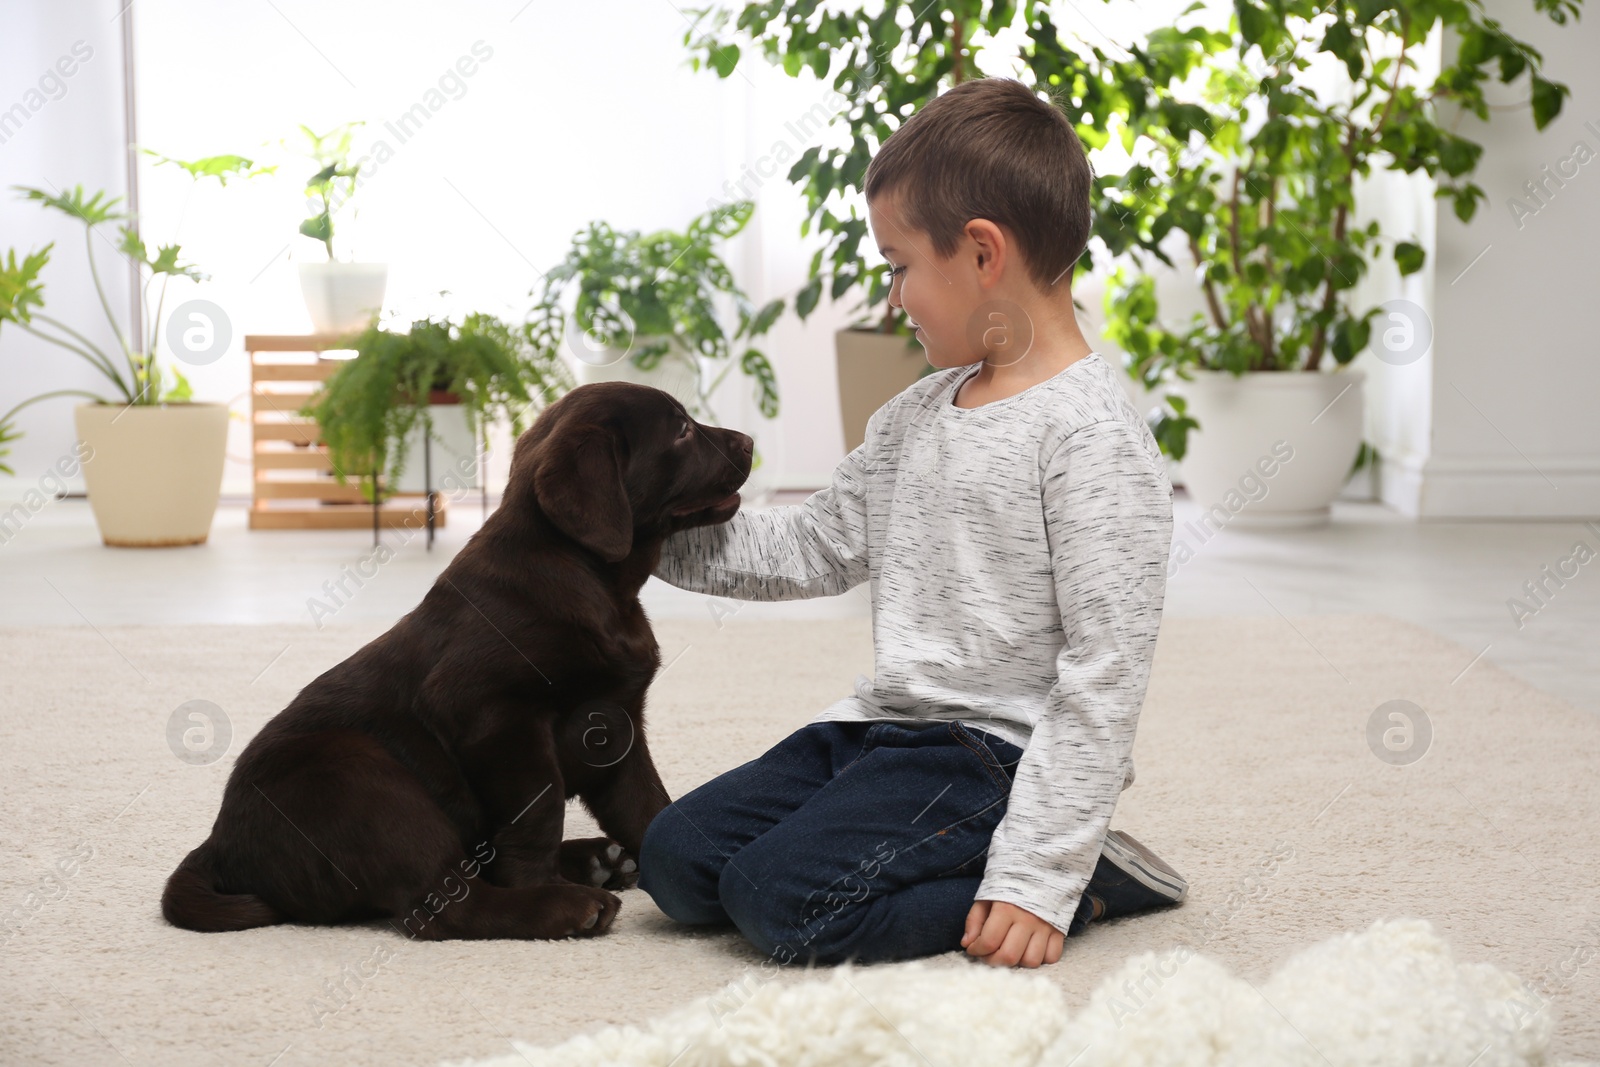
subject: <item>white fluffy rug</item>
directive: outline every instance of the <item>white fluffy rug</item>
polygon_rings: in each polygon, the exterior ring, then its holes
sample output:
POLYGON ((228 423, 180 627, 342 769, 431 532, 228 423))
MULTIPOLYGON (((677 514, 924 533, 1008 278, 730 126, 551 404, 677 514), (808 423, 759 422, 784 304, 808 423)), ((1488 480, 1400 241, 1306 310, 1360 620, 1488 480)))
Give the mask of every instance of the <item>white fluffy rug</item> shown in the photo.
MULTIPOLYGON (((995 974, 952 952, 921 966, 929 981, 992 983, 1004 998, 916 994, 907 968, 862 968, 838 974, 860 988, 851 1020, 895 1019, 932 1065, 1027 1063, 1026 1054, 958 1058, 961 1036, 1018 1014, 1043 1021, 1018 1033, 1038 1054, 1068 1019, 1095 1042, 1076 1064, 1142 1062, 1104 1042, 1189 1026, 1230 1033, 1271 1018, 1250 982, 1321 1047, 1334 1041, 1290 1006, 1311 1003, 1347 1019, 1356 1008, 1303 986, 1321 956, 1285 963, 1309 947, 1382 920, 1425 918, 1463 961, 1490 963, 1525 980, 1546 1006, 1524 1035, 1532 1042, 1548 1023, 1553 1056, 1600 1061, 1600 721, 1520 683, 1450 642, 1382 617, 1168 620, 1135 747, 1138 780, 1121 798, 1115 819, 1189 877, 1185 906, 1093 927, 1069 942, 1062 961, 1031 976, 995 974), (1415 702, 1432 723, 1427 755, 1409 766, 1380 760, 1368 742, 1375 710, 1393 699, 1415 702), (1129 998, 1157 954, 1187 943, 1217 966, 1191 959, 1120 1027, 1090 996, 1129 998), (1166 992, 1196 987, 1206 1001, 1166 992)), ((733 931, 687 930, 669 922, 640 890, 628 890, 611 933, 588 941, 410 943, 379 923, 326 929, 284 925, 219 936, 172 929, 157 908, 163 880, 209 830, 227 774, 244 743, 308 681, 377 632, 340 626, 75 627, 0 631, 0 1064, 125 1065, 249 1064, 266 1067, 432 1064, 507 1055, 514 1039, 544 1048, 620 1025, 640 1026, 737 982, 773 997, 824 976, 789 967, 763 982, 762 957, 733 931), (170 729, 190 726, 178 711, 192 700, 213 701, 232 725, 226 756, 201 765, 178 758, 170 729)), ((656 623, 667 669, 650 693, 650 741, 667 787, 676 796, 773 745, 872 670, 869 620, 779 622, 736 619, 656 623)), ((1436 955, 1380 992, 1356 987, 1348 995, 1395 1008, 1360 1016, 1372 1028, 1466 993, 1436 955)), ((865 1030, 808 1026, 806 1039, 857 1047, 865 1030)), ((718 1030, 734 1033, 757 1015, 740 1012, 718 1030)), ((574 808, 569 834, 595 832, 574 808)), ((884 1062, 907 1051, 892 1031, 884 1062)), ((1479 1016, 1468 1011, 1458 1027, 1469 1036, 1479 1016)), ((1426 1062, 1468 1067, 1471 1055, 1426 1062)), ((1193 1063, 1217 1046, 1196 1041, 1193 1063)), ((1341 956, 1370 950, 1336 941, 1341 956)))
POLYGON ((931 969, 922 963, 835 969, 825 978, 784 986, 754 974, 642 1028, 616 1026, 544 1050, 519 1043, 514 1053, 477 1062, 471 1067, 670 1067, 874 1065, 1003 1064, 1009 1067, 1324 1067, 1449 1064, 1478 1067, 1540 1067, 1547 1064, 1551 1022, 1537 993, 1492 964, 1461 964, 1424 919, 1378 921, 1364 933, 1341 935, 1295 955, 1259 987, 1188 947, 1134 957, 1099 983, 1086 1006, 1070 1019, 1063 994, 1043 976, 976 965, 959 970, 931 969))

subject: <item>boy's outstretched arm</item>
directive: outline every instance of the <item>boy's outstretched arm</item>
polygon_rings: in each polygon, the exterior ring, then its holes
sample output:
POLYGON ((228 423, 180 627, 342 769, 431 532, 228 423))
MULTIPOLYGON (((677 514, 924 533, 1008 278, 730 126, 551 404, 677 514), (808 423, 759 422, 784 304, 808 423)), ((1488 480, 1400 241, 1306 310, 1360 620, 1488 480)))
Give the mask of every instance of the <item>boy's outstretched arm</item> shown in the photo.
POLYGON ((680 531, 666 539, 654 576, 681 588, 727 598, 774 601, 837 595, 869 579, 868 528, 865 473, 880 461, 877 429, 897 400, 892 399, 869 418, 865 441, 842 460, 832 473, 831 484, 799 504, 739 512, 726 523, 680 531))
POLYGON ((1048 460, 1042 482, 1043 507, 1065 643, 1056 659, 1057 677, 1015 773, 1008 808, 993 837, 969 928, 976 917, 982 933, 966 942, 967 952, 1007 966, 1023 961, 1037 966, 1019 923, 1036 935, 1039 919, 1064 935, 1094 870, 1116 801, 1127 779, 1136 725, 1148 682, 1163 601, 1172 531, 1171 491, 1162 462, 1135 425, 1106 420, 1071 432, 1048 460), (1021 917, 1000 903, 1024 910, 1021 917))

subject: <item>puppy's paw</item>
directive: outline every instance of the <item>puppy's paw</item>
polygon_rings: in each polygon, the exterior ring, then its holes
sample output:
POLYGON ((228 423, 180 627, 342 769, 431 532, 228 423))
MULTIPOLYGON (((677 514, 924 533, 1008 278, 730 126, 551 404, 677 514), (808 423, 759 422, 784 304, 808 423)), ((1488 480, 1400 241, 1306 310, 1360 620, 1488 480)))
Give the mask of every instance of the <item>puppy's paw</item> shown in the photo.
POLYGON ((569 905, 568 914, 572 924, 564 936, 571 937, 591 937, 607 933, 620 909, 620 900, 612 894, 603 890, 582 886, 571 886, 572 898, 569 905))
POLYGON ((562 877, 568 881, 582 885, 613 890, 632 888, 638 881, 637 859, 610 838, 599 837, 563 841, 560 852, 560 868, 562 877))

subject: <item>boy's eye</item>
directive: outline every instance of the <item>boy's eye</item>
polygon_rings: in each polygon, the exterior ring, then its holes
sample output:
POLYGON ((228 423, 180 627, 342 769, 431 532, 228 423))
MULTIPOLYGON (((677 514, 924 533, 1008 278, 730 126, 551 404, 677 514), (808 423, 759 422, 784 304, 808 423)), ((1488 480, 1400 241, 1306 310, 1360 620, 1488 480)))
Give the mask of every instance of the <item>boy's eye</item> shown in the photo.
POLYGON ((890 270, 890 277, 893 278, 898 276, 906 270, 906 266, 903 265, 890 270))

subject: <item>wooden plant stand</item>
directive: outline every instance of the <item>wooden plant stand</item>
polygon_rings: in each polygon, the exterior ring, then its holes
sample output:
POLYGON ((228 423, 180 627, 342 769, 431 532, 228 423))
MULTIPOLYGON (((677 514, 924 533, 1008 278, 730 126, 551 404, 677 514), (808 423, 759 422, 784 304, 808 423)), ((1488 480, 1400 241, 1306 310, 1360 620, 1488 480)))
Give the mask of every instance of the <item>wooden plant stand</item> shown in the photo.
POLYGON ((253 476, 253 500, 248 523, 249 529, 373 529, 375 542, 379 528, 427 528, 430 549, 435 527, 446 524, 446 500, 432 488, 431 475, 424 493, 396 493, 376 507, 365 504, 358 478, 352 475, 348 484, 339 483, 326 448, 319 441, 316 421, 296 414, 343 361, 323 357, 322 352, 349 346, 348 336, 312 335, 246 335, 245 346, 251 364, 251 413, 253 476))

